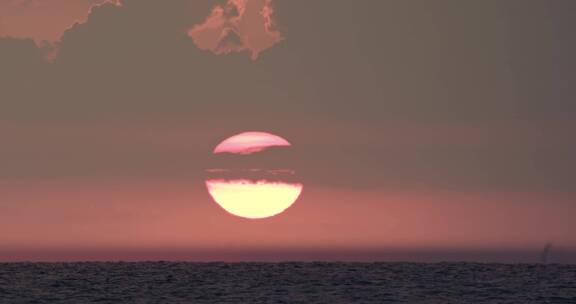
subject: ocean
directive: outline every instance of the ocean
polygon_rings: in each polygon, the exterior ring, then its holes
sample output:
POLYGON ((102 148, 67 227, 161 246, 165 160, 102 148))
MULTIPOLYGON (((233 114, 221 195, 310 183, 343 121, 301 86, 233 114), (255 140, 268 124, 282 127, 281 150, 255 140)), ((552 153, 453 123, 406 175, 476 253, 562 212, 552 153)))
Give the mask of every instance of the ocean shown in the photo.
POLYGON ((440 304, 459 303, 505 303, 526 304, 533 303, 576 304, 576 265, 547 264, 421 263, 348 263, 330 262, 240 263, 142 262, 86 262, 79 263, 0 263, 0 303, 413 303, 418 304, 436 303, 440 304))

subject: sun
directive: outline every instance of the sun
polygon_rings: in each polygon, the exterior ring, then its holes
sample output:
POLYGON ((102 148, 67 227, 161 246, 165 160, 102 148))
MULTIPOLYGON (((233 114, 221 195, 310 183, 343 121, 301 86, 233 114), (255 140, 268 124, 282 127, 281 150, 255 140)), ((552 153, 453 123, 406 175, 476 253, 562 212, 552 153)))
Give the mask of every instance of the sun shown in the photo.
POLYGON ((283 212, 295 203, 302 191, 304 185, 297 181, 294 170, 286 167, 289 163, 286 153, 292 146, 287 140, 279 136, 265 132, 245 132, 230 137, 218 144, 213 151, 214 166, 207 170, 206 186, 209 193, 215 202, 227 212, 236 216, 252 219, 260 219, 274 216, 283 212))

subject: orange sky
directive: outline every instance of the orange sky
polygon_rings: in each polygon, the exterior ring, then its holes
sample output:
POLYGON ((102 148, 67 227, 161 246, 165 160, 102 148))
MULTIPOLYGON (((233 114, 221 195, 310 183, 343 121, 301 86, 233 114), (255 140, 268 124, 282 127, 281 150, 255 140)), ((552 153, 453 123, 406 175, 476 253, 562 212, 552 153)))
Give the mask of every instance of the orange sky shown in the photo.
MULTIPOLYGON (((384 250, 391 248, 459 250, 539 250, 550 240, 559 248, 576 248, 575 198, 576 164, 574 82, 576 44, 567 3, 529 0, 467 2, 446 0, 444 6, 432 1, 367 1, 361 6, 352 1, 190 0, 129 0, 115 1, 53 0, 39 1, 9 0, 0 2, 0 259, 47 258, 47 251, 182 250, 334 250, 384 250), (212 201, 205 187, 206 169, 211 169, 214 148, 224 139, 244 131, 265 131, 284 137, 292 144, 283 169, 304 185, 300 199, 284 213, 267 220, 253 221, 231 216, 212 201), (47 51, 54 56, 51 61, 42 60, 47 51)), ((85 253, 71 254, 76 259, 86 257, 85 253)))
POLYGON ((529 195, 518 193, 472 193, 432 191, 397 191, 338 189, 312 186, 305 189, 301 199, 284 213, 270 220, 250 220, 229 215, 212 202, 201 184, 166 180, 131 181, 119 178, 103 180, 86 180, 34 183, 0 183, 4 199, 12 202, 1 214, 0 229, 11 232, 0 234, 0 242, 6 248, 20 249, 33 248, 67 248, 76 250, 102 248, 117 248, 140 249, 161 248, 186 250, 218 248, 252 249, 263 248, 327 249, 338 248, 384 249, 391 248, 497 248, 501 250, 538 248, 552 237, 557 243, 568 244, 576 242, 570 223, 573 212, 572 200, 568 197, 553 194, 529 195), (551 207, 538 203, 545 198, 551 207))
MULTIPOLYGON (((538 248, 549 239, 560 244, 575 244, 573 213, 573 196, 568 193, 548 191, 497 191, 448 189, 443 184, 404 187, 396 183, 368 181, 369 176, 346 177, 344 173, 363 174, 348 164, 329 170, 327 174, 341 177, 339 182, 328 178, 311 166, 299 172, 306 181, 302 197, 283 214, 268 220, 253 221, 229 215, 213 202, 206 190, 202 177, 203 165, 222 136, 214 136, 200 131, 200 126, 109 123, 104 125, 87 124, 80 128, 61 125, 40 128, 4 124, 0 135, 7 139, 4 152, 46 173, 58 167, 62 175, 0 182, 0 190, 3 194, 3 212, 0 216, 0 231, 12 231, 0 235, 0 243, 15 250, 34 248, 68 248, 76 250, 91 250, 95 248, 119 248, 144 251, 161 248, 168 250, 287 248, 325 250, 348 248, 386 250, 390 248, 477 248, 506 250, 538 248), (18 146, 25 146, 31 151, 42 151, 43 159, 32 153, 15 155, 18 146), (27 141, 35 134, 42 136, 43 141, 27 141), (155 159, 153 155, 170 155, 169 158, 155 159), (66 142, 75 142, 75 148, 65 147, 66 142), (17 132, 21 138, 9 137, 10 132, 17 132), (97 152, 97 156, 90 156, 90 151, 97 152), (335 187, 332 183, 349 185, 335 187)), ((387 129, 407 135, 400 138, 388 137, 387 147, 418 149, 433 144, 447 145, 462 144, 460 132, 473 133, 476 128, 462 129, 453 134, 442 127, 390 124, 387 129)), ((360 137, 353 135, 358 132, 349 126, 334 136, 304 138, 286 130, 305 151, 298 154, 305 158, 318 146, 324 149, 336 149, 344 137, 350 136, 352 145, 367 145, 380 131, 360 137)), ((527 126, 524 131, 513 131, 518 141, 508 143, 502 138, 476 131, 474 144, 494 144, 506 150, 506 145, 528 145, 532 139, 527 126)), ((308 129, 322 130, 311 124, 308 129)), ((14 171, 16 167, 8 166, 5 170, 14 171)), ((215 129, 223 134, 228 131, 215 129)))

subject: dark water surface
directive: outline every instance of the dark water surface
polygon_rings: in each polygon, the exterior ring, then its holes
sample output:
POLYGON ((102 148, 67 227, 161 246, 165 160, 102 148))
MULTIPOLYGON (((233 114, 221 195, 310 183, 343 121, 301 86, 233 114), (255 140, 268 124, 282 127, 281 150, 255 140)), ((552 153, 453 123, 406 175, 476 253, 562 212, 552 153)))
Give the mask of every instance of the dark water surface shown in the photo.
POLYGON ((0 264, 0 303, 519 303, 576 303, 576 265, 487 264, 473 263, 445 263, 429 264, 407 263, 188 263, 166 262, 116 263, 12 263, 0 264))

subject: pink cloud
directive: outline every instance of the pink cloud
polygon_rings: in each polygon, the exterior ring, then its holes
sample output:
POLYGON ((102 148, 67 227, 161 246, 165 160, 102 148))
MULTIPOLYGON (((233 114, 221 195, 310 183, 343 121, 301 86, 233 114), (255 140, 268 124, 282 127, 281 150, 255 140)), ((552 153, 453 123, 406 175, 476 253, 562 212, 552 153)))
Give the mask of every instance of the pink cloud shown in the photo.
MULTIPOLYGON (((215 6, 204 22, 196 25, 188 30, 188 34, 199 48, 205 50, 210 50, 217 54, 225 54, 233 52, 248 52, 252 59, 256 59, 261 52, 271 47, 283 39, 281 33, 275 29, 274 18, 274 11, 271 4, 271 0, 228 0, 225 4, 215 6)), ((113 4, 122 7, 122 0, 93 0, 89 1, 53 0, 48 1, 36 0, 7 0, 0 2, 0 38, 6 37, 26 39, 31 39, 46 52, 48 58, 53 58, 56 54, 59 42, 66 31, 75 25, 86 23, 93 7, 105 4, 113 4)))
POLYGON ((73 1, 65 0, 53 0, 49 1, 29 0, 10 0, 0 2, 0 37, 27 38, 33 39, 38 44, 48 42, 53 43, 60 40, 64 32, 76 23, 82 23, 86 21, 93 6, 101 5, 105 3, 113 3, 120 6, 120 0, 73 1))
POLYGON ((271 4, 271 0, 228 0, 226 4, 216 6, 203 23, 194 26, 187 32, 199 48, 206 50, 210 50, 217 54, 227 54, 233 52, 248 52, 253 60, 257 59, 259 53, 271 47, 279 42, 283 39, 281 33, 275 29, 274 18, 273 20, 274 11, 271 4))
POLYGON ((0 1, 0 38, 4 37, 8 37, 34 40, 36 44, 44 49, 49 53, 48 57, 54 56, 55 50, 65 31, 69 29, 77 23, 85 23, 93 7, 107 3, 111 3, 117 5, 121 5, 121 0, 105 0, 83 1, 57 0, 44 1, 38 0, 9 0, 7 1, 0 1))

